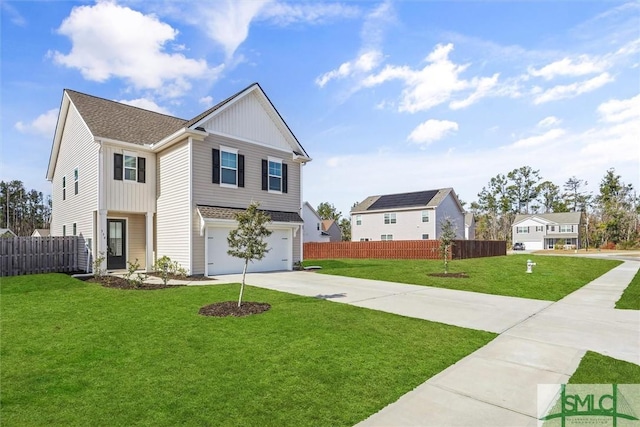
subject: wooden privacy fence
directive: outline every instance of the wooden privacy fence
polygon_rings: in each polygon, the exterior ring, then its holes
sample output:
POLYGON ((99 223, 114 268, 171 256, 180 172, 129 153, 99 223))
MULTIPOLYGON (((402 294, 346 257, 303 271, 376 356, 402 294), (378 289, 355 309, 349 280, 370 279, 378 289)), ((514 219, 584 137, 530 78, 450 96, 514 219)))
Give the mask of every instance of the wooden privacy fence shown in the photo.
POLYGON ((67 236, 65 237, 28 237, 0 238, 0 276, 9 276, 56 272, 74 272, 78 270, 78 264, 79 256, 84 247, 83 239, 78 236, 67 236))
MULTIPOLYGON (((373 241, 351 242, 332 242, 320 243, 316 242, 304 243, 304 260, 323 259, 338 259, 342 258, 369 259, 440 259, 439 248, 439 240, 413 240, 411 241, 373 241)), ((452 259, 460 259, 506 255, 506 241, 455 240, 452 252, 452 259)))

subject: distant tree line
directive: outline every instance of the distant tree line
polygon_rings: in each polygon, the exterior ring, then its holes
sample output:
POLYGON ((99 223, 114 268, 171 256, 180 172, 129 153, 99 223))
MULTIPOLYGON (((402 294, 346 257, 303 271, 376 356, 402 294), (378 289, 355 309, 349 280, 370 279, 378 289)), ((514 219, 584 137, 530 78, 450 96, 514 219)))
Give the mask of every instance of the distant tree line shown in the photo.
POLYGON ((517 214, 527 214, 561 212, 583 212, 588 229, 586 235, 591 246, 613 245, 623 248, 639 246, 639 218, 640 212, 639 199, 633 186, 623 182, 621 176, 616 174, 614 168, 607 170, 599 185, 599 191, 595 194, 585 191, 586 181, 573 176, 560 186, 541 177, 539 172, 526 165, 505 174, 499 174, 491 178, 489 182, 478 194, 478 200, 471 203, 469 209, 476 217, 476 238, 486 240, 511 240, 512 225, 517 214))
POLYGON ((49 228, 51 213, 51 196, 44 197, 42 192, 35 190, 29 190, 25 189, 23 182, 18 180, 7 181, 0 181, 0 228, 7 228, 13 231, 17 236, 29 236, 36 228, 49 228))

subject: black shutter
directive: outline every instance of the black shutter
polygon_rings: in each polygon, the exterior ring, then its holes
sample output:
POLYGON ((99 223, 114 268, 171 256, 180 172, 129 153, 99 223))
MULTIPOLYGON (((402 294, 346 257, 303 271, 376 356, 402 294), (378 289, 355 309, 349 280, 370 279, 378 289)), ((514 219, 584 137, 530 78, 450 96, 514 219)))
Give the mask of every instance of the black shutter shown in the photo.
POLYGON ((245 186, 244 181, 244 172, 245 160, 244 155, 238 155, 238 187, 243 187, 245 186))
POLYGON ((284 163, 282 165, 282 192, 287 194, 288 190, 288 165, 284 163))
POLYGON ((267 191, 268 189, 268 161, 263 159, 262 162, 262 190, 267 191))
POLYGON ((212 183, 217 184, 221 183, 220 182, 220 150, 216 149, 212 149, 213 156, 212 179, 212 183))
POLYGON ((146 158, 142 157, 138 157, 137 162, 137 167, 138 165, 137 172, 138 176, 137 178, 137 182, 141 183, 145 183, 146 181, 146 158))
POLYGON ((123 155, 121 154, 114 153, 114 179, 117 180, 123 180, 123 155))

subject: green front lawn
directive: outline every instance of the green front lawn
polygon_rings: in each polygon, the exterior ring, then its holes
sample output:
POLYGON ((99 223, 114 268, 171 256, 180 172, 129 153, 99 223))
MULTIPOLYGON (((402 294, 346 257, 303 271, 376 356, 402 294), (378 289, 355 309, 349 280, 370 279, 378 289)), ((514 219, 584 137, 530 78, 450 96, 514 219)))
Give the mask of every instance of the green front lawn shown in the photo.
POLYGON ((640 310, 640 271, 638 271, 629 285, 625 290, 623 294, 616 304, 615 308, 620 309, 625 309, 640 310))
POLYGON ((300 296, 248 287, 245 300, 271 303, 269 312, 245 318, 216 318, 197 315, 199 308, 210 303, 237 299, 239 285, 199 286, 150 291, 128 291, 108 289, 57 274, 3 278, 0 284, 0 350, 1 368, 0 424, 10 426, 60 425, 69 426, 106 425, 201 426, 205 425, 350 426, 364 419, 450 365, 492 340, 496 335, 300 296))
POLYGON ((427 274, 443 272, 443 262, 438 260, 387 260, 365 259, 315 260, 305 261, 304 265, 318 265, 322 267, 320 273, 438 287, 492 294, 544 300, 557 301, 622 263, 621 261, 572 257, 542 256, 531 254, 456 260, 449 263, 449 273, 466 272, 470 278, 448 278, 432 277, 427 274), (528 258, 536 263, 531 274, 525 273, 528 258))
POLYGON ((599 354, 591 351, 587 351, 576 371, 569 380, 569 384, 640 384, 640 366, 629 362, 623 361, 599 354))

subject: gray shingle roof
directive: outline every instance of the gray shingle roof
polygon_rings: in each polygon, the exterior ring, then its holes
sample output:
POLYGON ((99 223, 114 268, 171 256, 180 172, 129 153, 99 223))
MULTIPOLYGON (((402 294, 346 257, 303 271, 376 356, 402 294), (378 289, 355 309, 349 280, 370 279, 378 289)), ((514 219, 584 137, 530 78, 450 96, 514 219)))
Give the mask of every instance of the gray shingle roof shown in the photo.
POLYGON ((451 188, 439 189, 415 192, 403 193, 384 195, 370 196, 350 210, 352 213, 376 210, 387 210, 400 208, 421 207, 437 207, 452 190, 451 188))
MULTIPOLYGON (((235 215, 245 211, 245 209, 237 208, 222 207, 198 205, 197 207, 202 217, 206 219, 217 219, 234 220, 236 219, 235 215)), ((268 214, 273 222, 298 222, 302 223, 303 221, 299 214, 295 212, 290 212, 266 210, 259 210, 268 214)))
POLYGON ((94 136, 139 144, 151 144, 157 142, 186 126, 186 120, 101 98, 67 89, 64 89, 94 136))

